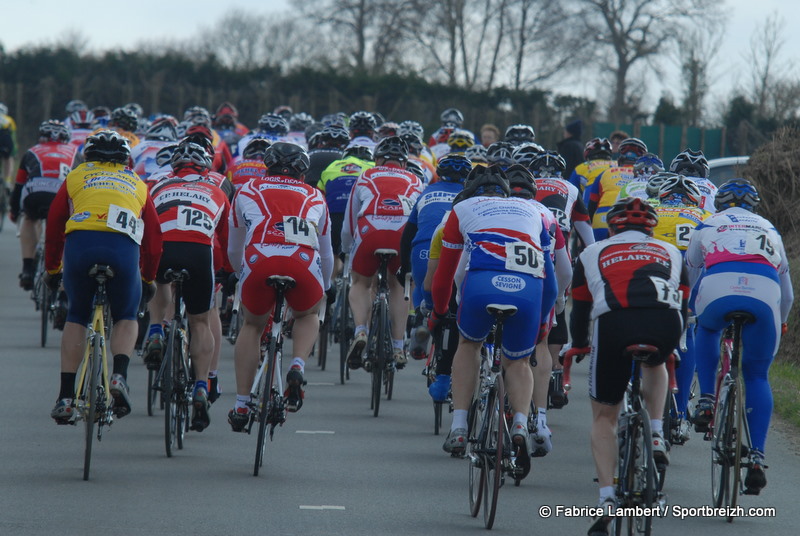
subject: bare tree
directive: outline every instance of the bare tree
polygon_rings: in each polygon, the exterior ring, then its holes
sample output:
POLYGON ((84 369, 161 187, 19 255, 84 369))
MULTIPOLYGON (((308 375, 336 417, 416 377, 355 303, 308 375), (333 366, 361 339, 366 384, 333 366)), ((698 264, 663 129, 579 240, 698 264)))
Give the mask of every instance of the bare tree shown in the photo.
POLYGON ((720 48, 724 29, 722 24, 691 28, 685 35, 678 37, 678 57, 681 69, 683 88, 683 115, 689 126, 698 126, 702 123, 704 111, 704 101, 709 89, 710 68, 720 48))
POLYGON ((783 34, 785 29, 785 20, 776 12, 767 17, 765 21, 758 26, 751 37, 751 47, 746 60, 752 66, 750 96, 756 107, 757 117, 762 118, 769 116, 775 117, 777 101, 781 101, 781 108, 785 109, 787 100, 791 101, 792 87, 797 85, 797 79, 793 82, 789 79, 791 67, 791 63, 782 61, 781 54, 785 41, 783 34))
POLYGON ((89 45, 89 39, 85 32, 83 32, 76 28, 70 28, 65 30, 56 37, 55 44, 56 48, 63 48, 74 52, 78 55, 83 55, 88 51, 89 45))
POLYGON ((235 69, 251 69, 263 64, 265 60, 264 37, 265 17, 243 10, 237 9, 232 11, 220 20, 207 32, 208 38, 204 40, 208 48, 212 52, 225 64, 235 69))

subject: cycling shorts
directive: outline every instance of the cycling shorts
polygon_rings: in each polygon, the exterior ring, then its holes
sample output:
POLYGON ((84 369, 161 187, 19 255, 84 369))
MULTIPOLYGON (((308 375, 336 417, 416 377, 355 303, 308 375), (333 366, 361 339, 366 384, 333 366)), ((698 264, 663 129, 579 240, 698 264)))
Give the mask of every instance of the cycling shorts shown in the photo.
POLYGON ((377 249, 395 249, 399 254, 392 258, 388 266, 388 274, 393 275, 400 269, 400 259, 399 255, 402 232, 402 226, 399 230, 385 229, 375 229, 363 220, 360 220, 360 231, 354 243, 351 255, 352 261, 352 270, 358 274, 366 277, 370 277, 377 273, 380 265, 380 258, 374 254, 377 249))
POLYGON ((624 356, 626 347, 635 344, 647 344, 655 346, 659 349, 658 357, 647 362, 648 365, 659 365, 665 363, 669 355, 678 347, 682 329, 682 323, 679 311, 672 309, 653 309, 631 308, 611 311, 601 315, 594 322, 592 349, 589 373, 590 395, 593 400, 602 404, 615 405, 622 401, 630 379, 632 370, 632 359, 624 356))
POLYGON ((563 311, 555 316, 556 323, 550 330, 547 340, 548 344, 561 345, 568 343, 568 331, 565 311, 563 311))
POLYGON ((430 243, 421 242, 413 246, 412 245, 411 258, 412 275, 414 282, 414 289, 412 299, 414 307, 418 307, 427 294, 427 303, 428 307, 432 307, 432 298, 429 292, 426 294, 423 288, 423 283, 427 272, 430 243))
POLYGON ((95 280, 87 275, 93 264, 107 264, 113 269, 114 276, 106 283, 111 316, 114 321, 137 319, 142 287, 139 268, 139 247, 129 236, 115 232, 92 231, 72 231, 66 235, 63 259, 63 283, 68 299, 68 308, 67 321, 88 326, 93 313, 93 301, 96 284, 95 280))
POLYGON ((341 249, 341 231, 342 231, 345 214, 343 213, 334 213, 330 212, 331 228, 331 242, 334 255, 338 255, 342 253, 341 249))
POLYGON ((273 311, 275 303, 275 289, 267 284, 267 278, 273 275, 291 276, 296 282, 296 286, 286 292, 286 302, 295 311, 302 312, 313 308, 324 296, 321 260, 318 252, 310 248, 290 245, 249 245, 244 252, 244 264, 240 282, 242 303, 248 311, 257 316, 265 315, 273 311))
POLYGON ((188 242, 164 242, 162 254, 156 278, 159 285, 168 283, 164 276, 165 272, 169 269, 179 271, 184 268, 189 274, 188 279, 183 282, 183 298, 188 314, 197 315, 209 311, 213 304, 214 285, 213 248, 204 244, 188 242))
POLYGON ((29 220, 46 220, 47 218, 50 206, 55 197, 56 193, 44 192, 37 192, 26 195, 22 200, 21 205, 22 211, 29 220))
POLYGON ((13 154, 15 149, 14 138, 10 129, 4 128, 6 129, 0 129, 0 159, 9 158, 13 154))
POLYGON ((532 354, 537 341, 541 315, 543 279, 534 277, 528 274, 504 272, 491 270, 473 270, 467 272, 461 288, 461 295, 458 313, 458 326, 462 336, 466 339, 477 342, 485 339, 494 325, 494 317, 486 311, 486 306, 490 304, 514 305, 519 309, 515 314, 504 321, 502 348, 504 355, 511 360, 526 358, 532 354))

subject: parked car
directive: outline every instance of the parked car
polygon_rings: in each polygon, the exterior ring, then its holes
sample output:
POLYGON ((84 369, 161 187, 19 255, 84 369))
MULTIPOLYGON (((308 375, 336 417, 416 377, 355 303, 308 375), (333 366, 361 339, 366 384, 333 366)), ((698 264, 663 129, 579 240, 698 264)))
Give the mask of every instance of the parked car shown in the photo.
POLYGON ((742 171, 749 160, 750 156, 736 156, 732 157, 726 157, 713 159, 709 160, 709 178, 715 185, 719 186, 728 180, 734 178, 739 178, 743 177, 742 171))

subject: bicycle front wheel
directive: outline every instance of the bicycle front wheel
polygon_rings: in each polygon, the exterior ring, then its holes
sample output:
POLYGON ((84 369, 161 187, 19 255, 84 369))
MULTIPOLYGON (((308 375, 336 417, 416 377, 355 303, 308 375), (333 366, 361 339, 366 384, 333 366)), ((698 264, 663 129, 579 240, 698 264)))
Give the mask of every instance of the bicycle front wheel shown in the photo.
POLYGON ((177 417, 177 409, 175 395, 175 383, 173 362, 176 358, 174 354, 176 326, 172 326, 169 331, 167 348, 164 357, 162 387, 163 388, 162 395, 165 401, 164 428, 165 449, 167 457, 172 457, 176 433, 177 417))
POLYGON ((723 385, 717 404, 717 408, 714 417, 711 456, 712 482, 712 495, 713 505, 717 508, 730 505, 734 491, 733 485, 734 481, 733 475, 735 460, 734 452, 735 440, 735 411, 734 407, 736 395, 733 384, 723 385))
POLYGON ((93 334, 91 344, 90 362, 87 367, 82 394, 84 398, 85 442, 83 480, 88 481, 90 472, 92 449, 95 432, 95 426, 98 418, 99 390, 103 388, 101 380, 102 370, 102 348, 99 334, 93 334))
POLYGON ((257 444, 253 475, 258 476, 260 468, 263 464, 263 457, 266 444, 266 437, 268 428, 270 425, 268 417, 275 402, 275 393, 272 388, 277 360, 277 340, 273 336, 270 340, 268 354, 268 365, 261 377, 259 384, 257 414, 258 425, 257 444))
POLYGON ((469 461, 469 495, 470 513, 472 517, 476 517, 480 510, 481 503, 483 496, 484 483, 486 476, 485 468, 486 466, 484 457, 480 450, 480 435, 483 428, 484 418, 484 408, 481 402, 481 398, 476 398, 471 404, 468 415, 468 434, 467 457, 469 461))
POLYGON ((50 296, 49 289, 42 280, 39 296, 39 305, 41 318, 40 335, 40 341, 41 347, 45 347, 47 342, 49 318, 50 316, 50 296))
POLYGON ((484 524, 487 529, 491 529, 495 519, 499 490, 502 484, 503 474, 503 454, 505 434, 505 423, 504 406, 505 392, 502 375, 498 374, 494 385, 489 392, 487 403, 487 431, 483 449, 485 453, 485 472, 483 497, 484 509, 484 524))
POLYGON ((628 414, 626 431, 623 436, 623 444, 619 466, 618 490, 617 494, 620 501, 620 506, 629 508, 627 515, 614 518, 615 534, 632 536, 641 534, 650 536, 652 526, 652 516, 636 515, 636 508, 651 508, 655 502, 657 477, 653 455, 652 437, 649 417, 643 408, 637 412, 628 414))

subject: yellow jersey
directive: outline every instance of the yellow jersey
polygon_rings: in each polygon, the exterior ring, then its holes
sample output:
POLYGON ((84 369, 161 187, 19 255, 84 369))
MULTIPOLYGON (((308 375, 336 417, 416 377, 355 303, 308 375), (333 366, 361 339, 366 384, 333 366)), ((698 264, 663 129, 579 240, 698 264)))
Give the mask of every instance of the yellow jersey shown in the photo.
POLYGON ((607 160, 597 159, 595 160, 589 160, 581 163, 576 166, 569 181, 577 187, 581 193, 587 188, 591 186, 602 172, 617 164, 612 160, 607 160))
POLYGON ((713 214, 699 207, 674 204, 661 204, 654 207, 658 217, 658 223, 653 232, 653 237, 669 243, 675 246, 682 252, 687 249, 691 235, 696 227, 713 214))

